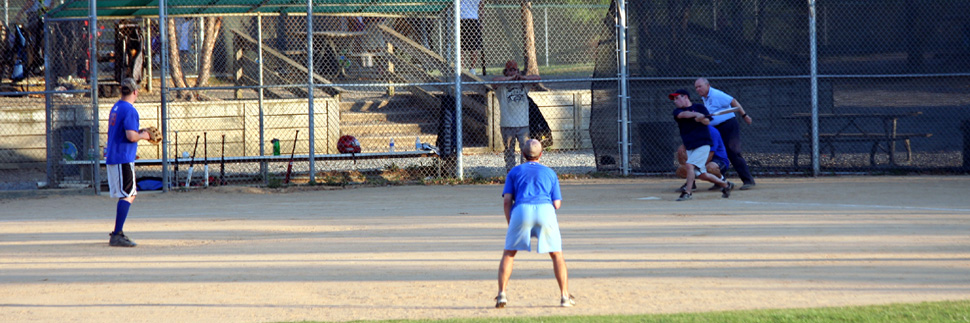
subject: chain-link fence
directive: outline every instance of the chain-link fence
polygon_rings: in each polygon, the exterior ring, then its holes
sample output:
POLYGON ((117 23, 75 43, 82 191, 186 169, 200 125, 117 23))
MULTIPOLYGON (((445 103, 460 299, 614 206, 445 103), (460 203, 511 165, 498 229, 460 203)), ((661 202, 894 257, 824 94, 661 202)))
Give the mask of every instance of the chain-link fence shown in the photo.
MULTIPOLYGON (((665 95, 679 88, 689 89, 694 103, 706 103, 694 89, 696 78, 707 77, 711 86, 733 96, 751 118, 750 124, 740 120, 743 157, 750 171, 756 174, 835 172, 965 172, 970 165, 966 160, 970 132, 970 60, 970 3, 959 1, 712 1, 628 2, 631 130, 631 169, 646 172, 669 172, 672 163, 670 153, 680 142, 669 114, 674 108, 665 95), (812 159, 817 146, 818 159, 812 159)), ((611 113, 611 98, 606 98, 606 115, 611 113)))
POLYGON ((738 121, 744 161, 754 175, 822 172, 965 171, 970 130, 970 22, 969 5, 958 1, 919 2, 911 0, 859 1, 630 1, 590 0, 258 1, 166 1, 161 11, 155 2, 137 6, 76 0, 60 2, 9 1, 10 17, 5 17, 3 75, 0 156, 5 187, 23 187, 23 181, 42 181, 51 186, 103 186, 104 169, 92 166, 104 157, 110 108, 119 99, 119 79, 137 78, 142 86, 135 103, 143 126, 158 126, 167 139, 160 145, 139 143, 138 177, 167 181, 169 188, 211 185, 254 185, 375 183, 500 176, 519 161, 518 137, 541 138, 547 149, 542 161, 561 173, 583 174, 593 172, 672 174, 676 164, 673 154, 680 141, 667 93, 684 87, 696 104, 704 102, 693 87, 699 76, 736 99, 753 122, 738 121), (92 4, 98 7, 98 17, 88 14, 92 4))

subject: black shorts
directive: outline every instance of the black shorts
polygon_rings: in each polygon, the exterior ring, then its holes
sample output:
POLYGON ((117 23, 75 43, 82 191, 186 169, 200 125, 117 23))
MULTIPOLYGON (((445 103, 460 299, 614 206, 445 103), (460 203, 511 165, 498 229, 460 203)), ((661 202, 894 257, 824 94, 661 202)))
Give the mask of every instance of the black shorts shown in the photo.
POLYGON ((460 23, 461 33, 461 46, 463 50, 481 50, 482 46, 482 33, 480 21, 477 19, 461 19, 460 23))

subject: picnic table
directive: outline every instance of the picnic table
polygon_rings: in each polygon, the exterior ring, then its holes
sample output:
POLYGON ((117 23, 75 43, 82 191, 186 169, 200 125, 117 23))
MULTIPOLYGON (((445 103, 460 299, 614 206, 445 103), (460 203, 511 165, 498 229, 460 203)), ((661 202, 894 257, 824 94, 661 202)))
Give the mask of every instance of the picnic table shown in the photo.
MULTIPOLYGON (((873 114, 857 113, 818 113, 819 125, 819 144, 824 147, 828 147, 832 158, 835 154, 835 148, 834 143, 843 142, 854 142, 871 143, 870 158, 870 166, 876 166, 875 155, 880 151, 887 153, 891 165, 898 165, 895 156, 897 141, 903 141, 907 154, 907 163, 912 160, 911 138, 926 138, 933 135, 929 133, 898 133, 898 124, 901 119, 919 116, 923 113, 918 111, 905 113, 877 113, 873 114), (866 120, 875 120, 882 123, 882 130, 868 130, 860 124, 866 120), (823 124, 825 129, 838 128, 833 132, 823 132, 823 124)), ((782 119, 803 121, 806 127, 799 138, 773 140, 772 142, 778 144, 794 144, 793 166, 798 167, 798 158, 802 144, 812 145, 811 127, 812 113, 796 113, 782 118, 782 119)))

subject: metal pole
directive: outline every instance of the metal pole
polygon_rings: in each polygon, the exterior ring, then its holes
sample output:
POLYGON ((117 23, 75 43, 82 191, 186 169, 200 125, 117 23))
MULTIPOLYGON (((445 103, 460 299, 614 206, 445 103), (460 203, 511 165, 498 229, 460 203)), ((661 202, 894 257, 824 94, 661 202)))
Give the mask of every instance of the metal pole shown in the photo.
POLYGON ((144 18, 145 27, 144 36, 149 41, 143 41, 144 49, 143 49, 146 54, 147 64, 144 65, 147 66, 146 77, 144 78, 148 81, 146 85, 147 92, 151 93, 153 90, 153 86, 152 82, 153 78, 153 60, 151 44, 151 18, 144 18))
MULTIPOLYGON (((89 36, 90 52, 90 64, 91 64, 89 81, 92 91, 91 95, 92 99, 92 114, 93 121, 91 138, 92 146, 100 140, 99 131, 99 120, 98 79, 97 56, 97 5, 96 0, 89 0, 90 21, 89 26, 90 38, 89 36)), ((93 185, 95 195, 100 193, 100 158, 97 158, 98 153, 95 147, 95 153, 88 157, 95 163, 92 165, 93 173, 93 185)), ((48 55, 45 50, 45 58, 48 55)))
POLYGON ((307 33, 308 45, 307 43, 308 53, 307 65, 308 71, 308 107, 309 127, 308 131, 309 141, 309 183, 315 183, 315 167, 314 156, 315 152, 314 145, 314 79, 314 69, 313 64, 314 60, 313 41, 313 0, 307 0, 307 33))
POLYGON ((438 19, 436 24, 438 37, 437 36, 438 43, 438 47, 437 45, 436 52, 438 53, 442 56, 446 56, 445 52, 443 48, 443 20, 445 19, 438 19))
MULTIPOLYGON (((259 155, 264 157, 265 153, 264 101, 263 60, 263 45, 262 23, 261 14, 256 16, 257 24, 257 52, 258 56, 257 60, 258 64, 258 80, 259 84, 258 93, 258 105, 259 119, 258 123, 259 127, 259 155)), ((268 184, 268 164, 265 162, 260 162, 260 172, 262 175, 264 185, 268 184)))
POLYGON ((817 64, 816 29, 816 4, 815 0, 808 0, 809 12, 810 59, 810 72, 811 94, 811 118, 812 150, 812 170, 813 176, 818 177, 820 170, 819 155, 818 118, 818 107, 817 64))
POLYGON ((545 66, 549 68, 549 35, 548 30, 549 32, 548 19, 548 7, 544 7, 544 32, 545 54, 545 66))
MULTIPOLYGON (((47 134, 52 134, 53 126, 53 106, 51 93, 53 81, 53 74, 49 66, 50 38, 50 23, 44 23, 44 58, 45 80, 45 126, 47 134)), ((47 165, 48 185, 52 188, 57 188, 57 176, 55 176, 54 167, 56 161, 50 157, 58 155, 53 153, 58 147, 58 143, 54 143, 53 136, 48 135, 46 140, 47 144, 47 165)), ((23 62, 25 69, 24 73, 28 72, 27 62, 23 62)))
POLYGON ((461 76, 462 66, 461 57, 460 18, 460 0, 454 0, 453 3, 454 45, 454 59, 455 105, 456 112, 455 117, 456 140, 457 154, 457 159, 456 163, 457 169, 457 176, 460 180, 464 180, 463 171, 463 148, 462 105, 462 91, 461 76))
POLYGON ((204 18, 200 17, 196 18, 197 23, 195 35, 196 41, 193 47, 194 56, 195 60, 194 62, 195 72, 196 77, 200 76, 199 75, 201 59, 201 47, 204 41, 204 37, 203 32, 205 29, 205 25, 204 18))
MULTIPOLYGON (((159 0, 159 27, 161 43, 160 90, 161 100, 160 104, 161 114, 161 124, 163 134, 169 134, 167 103, 167 99, 168 89, 166 77, 169 71, 169 45, 166 0, 159 0)), ((162 155, 163 192, 168 192, 171 185, 172 179, 169 172, 168 151, 168 140, 164 140, 163 144, 162 155)))
POLYGON ((617 20, 619 51, 618 54, 619 84, 620 88, 619 100, 621 113, 621 144, 622 172, 625 177, 630 174, 630 167, 629 163, 630 159, 629 150, 630 145, 629 138, 629 124, 628 85, 626 35, 626 0, 621 0, 617 2, 617 20))

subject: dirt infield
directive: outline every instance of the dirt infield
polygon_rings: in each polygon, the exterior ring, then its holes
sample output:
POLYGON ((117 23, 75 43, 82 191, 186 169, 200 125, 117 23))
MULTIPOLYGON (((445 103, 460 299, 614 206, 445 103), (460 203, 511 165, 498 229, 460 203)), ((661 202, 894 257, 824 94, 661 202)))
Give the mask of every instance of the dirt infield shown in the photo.
POLYGON ((559 213, 572 291, 579 301, 575 308, 558 308, 558 292, 548 256, 519 252, 509 291, 509 308, 492 309, 505 226, 499 186, 423 186, 379 187, 269 194, 243 188, 211 189, 192 193, 142 194, 134 204, 125 230, 140 246, 129 249, 107 247, 108 233, 113 225, 114 200, 103 196, 57 196, 0 200, 0 322, 71 321, 126 322, 250 322, 317 320, 328 321, 433 318, 690 312, 719 310, 808 307, 970 299, 970 177, 832 177, 817 179, 761 179, 755 191, 738 191, 727 201, 703 185, 692 202, 673 202, 679 179, 572 180, 563 182, 564 204, 559 213))

